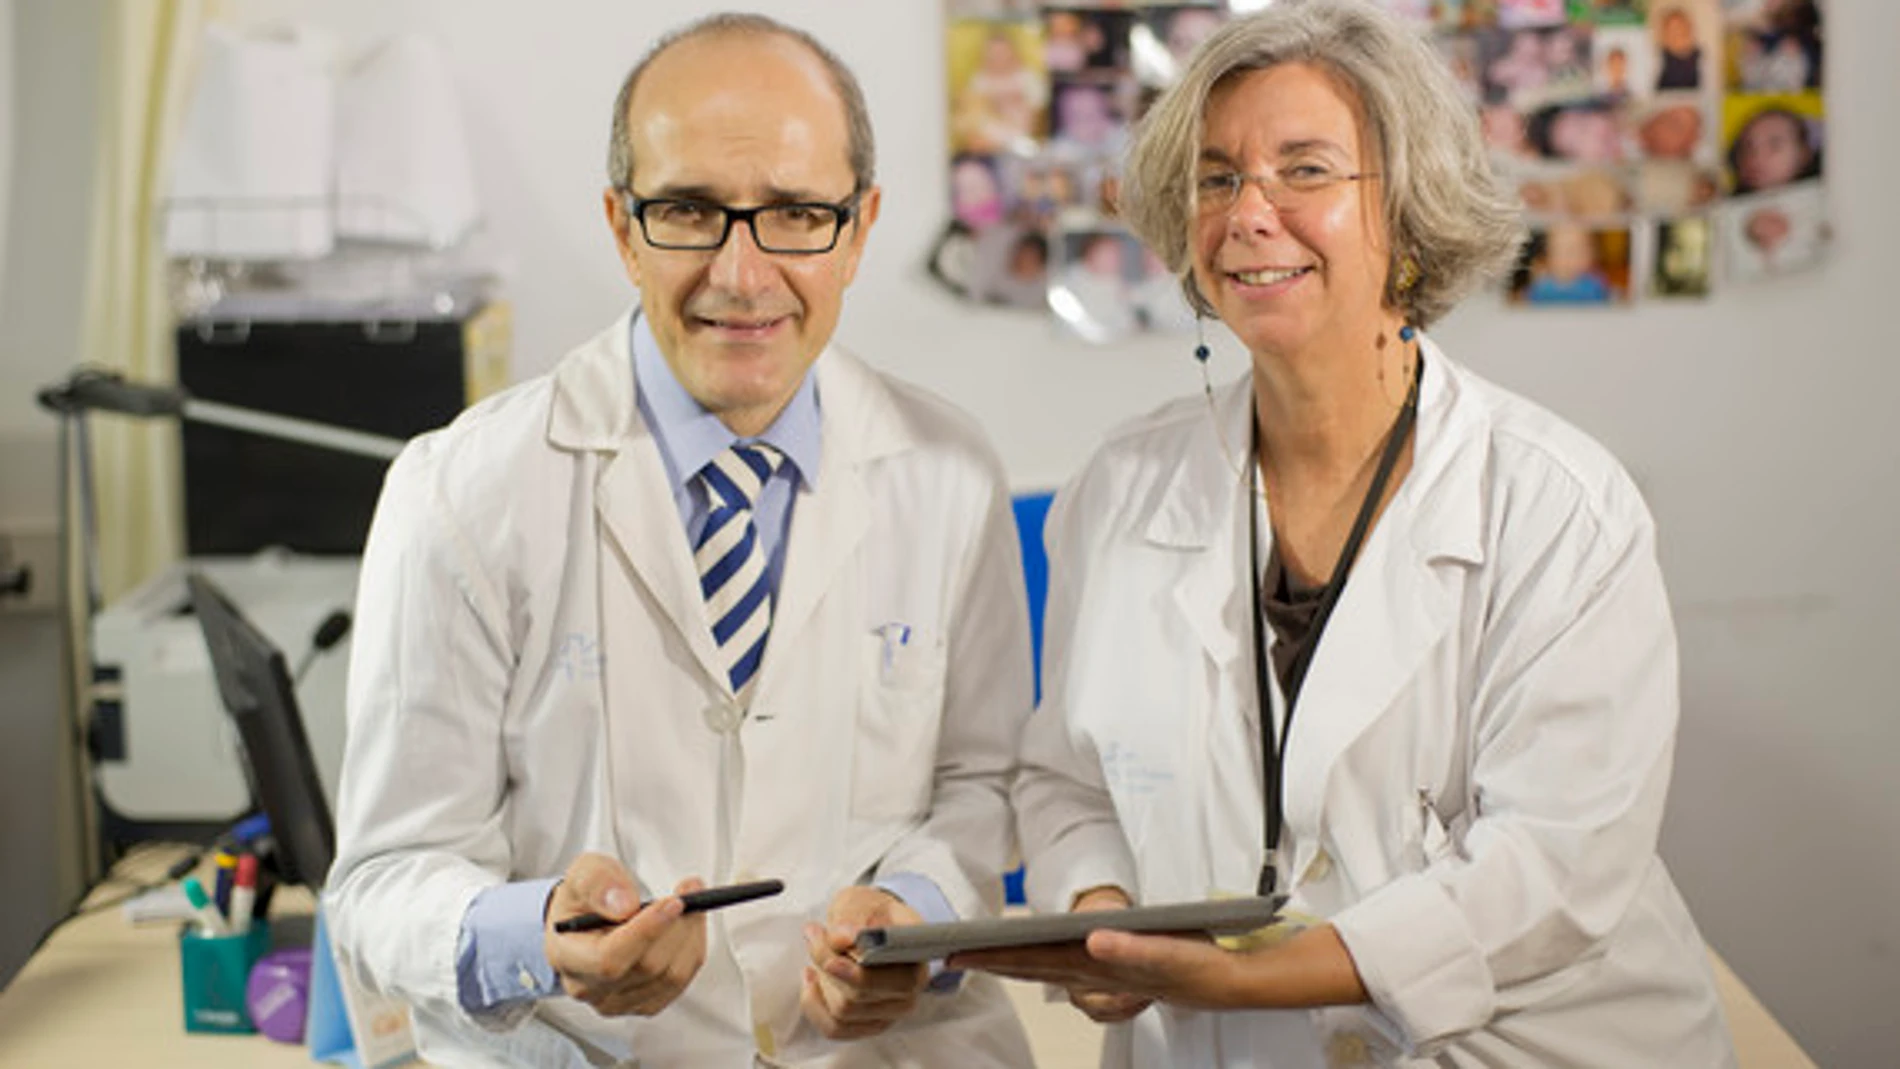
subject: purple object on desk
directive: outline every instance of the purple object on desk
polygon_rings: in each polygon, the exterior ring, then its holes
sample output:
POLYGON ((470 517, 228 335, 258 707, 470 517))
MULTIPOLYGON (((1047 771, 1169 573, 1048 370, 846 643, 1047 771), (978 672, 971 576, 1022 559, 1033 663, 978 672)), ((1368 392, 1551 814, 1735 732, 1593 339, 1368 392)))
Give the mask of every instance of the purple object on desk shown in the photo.
POLYGON ((260 959, 249 975, 246 1003, 251 1017, 258 1030, 270 1038, 284 1043, 302 1043, 309 998, 311 949, 302 947, 274 950, 260 959))

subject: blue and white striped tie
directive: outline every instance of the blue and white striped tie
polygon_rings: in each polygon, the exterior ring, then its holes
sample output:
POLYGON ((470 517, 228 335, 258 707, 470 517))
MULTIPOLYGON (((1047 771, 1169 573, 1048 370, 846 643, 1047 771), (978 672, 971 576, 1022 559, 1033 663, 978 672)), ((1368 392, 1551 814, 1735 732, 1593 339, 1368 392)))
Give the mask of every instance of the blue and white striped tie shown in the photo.
POLYGON ((727 671, 732 692, 740 704, 746 703, 764 652, 772 614, 772 600, 766 567, 766 554, 754 522, 753 507, 766 481, 783 461, 783 455, 767 444, 736 444, 714 458, 698 473, 712 508, 694 551, 709 623, 727 671))

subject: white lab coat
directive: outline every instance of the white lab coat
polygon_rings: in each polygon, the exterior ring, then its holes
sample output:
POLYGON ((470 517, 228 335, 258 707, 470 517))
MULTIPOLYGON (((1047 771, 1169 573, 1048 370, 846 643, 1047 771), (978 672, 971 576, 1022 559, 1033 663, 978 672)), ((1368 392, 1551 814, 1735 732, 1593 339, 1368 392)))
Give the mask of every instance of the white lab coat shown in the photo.
MULTIPOLYGON (((1734 1059, 1702 941, 1655 851, 1678 715, 1676 646, 1648 513, 1627 476, 1601 447, 1544 411, 1471 375, 1428 343, 1413 466, 1367 541, 1306 678, 1291 736, 1285 794, 1296 912, 1331 919, 1348 946, 1373 1000, 1363 1008, 1211 1014, 1160 1006, 1110 1031, 1105 1066, 1729 1066, 1734 1059)), ((1251 891, 1261 863, 1263 818, 1244 508, 1251 386, 1243 379, 1216 397, 1177 402, 1115 434, 1057 500, 1047 529, 1051 563, 1044 702, 1027 731, 1016 794, 1032 906, 1059 911, 1087 886, 1119 883, 1148 904, 1251 891)))
POLYGON ((409 445, 390 471, 364 559, 349 689, 349 728, 338 810, 338 855, 325 900, 337 945, 364 979, 413 1002, 425 1055, 440 1064, 752 1066, 756 1041, 773 1065, 970 1067, 1028 1064, 1027 1041, 998 983, 973 975, 956 995, 927 995, 914 1016, 876 1040, 831 1044, 801 1019, 797 1000, 806 951, 801 931, 840 887, 900 870, 930 877, 964 918, 995 911, 1014 844, 1006 794, 1016 741, 1030 702, 1030 660, 1019 552, 998 462, 973 426, 951 408, 832 349, 816 362, 824 447, 815 487, 799 490, 773 623, 749 715, 736 727, 685 536, 656 445, 637 411, 624 318, 541 378, 506 392, 409 445), (557 875, 584 850, 618 856, 649 891, 665 892, 689 874, 713 883, 776 876, 787 883, 783 896, 711 915, 707 961, 682 998, 655 1017, 605 1019, 565 996, 473 1020, 458 1006, 454 960, 462 914, 478 890, 509 880, 557 875), (893 622, 910 627, 907 643, 885 642, 876 630, 893 622))

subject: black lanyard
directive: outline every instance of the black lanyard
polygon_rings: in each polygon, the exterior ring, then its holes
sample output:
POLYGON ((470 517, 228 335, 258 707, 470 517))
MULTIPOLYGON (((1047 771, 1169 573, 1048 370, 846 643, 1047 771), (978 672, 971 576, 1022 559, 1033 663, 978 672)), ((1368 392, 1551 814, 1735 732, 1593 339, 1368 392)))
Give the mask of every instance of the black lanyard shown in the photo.
POLYGON ((1416 420, 1422 365, 1421 349, 1408 394, 1390 434, 1378 468, 1330 578, 1322 593, 1313 623, 1290 665, 1285 689, 1287 701, 1283 723, 1276 741, 1272 713, 1272 690, 1269 677, 1258 543, 1258 510, 1255 504, 1258 443, 1257 422, 1254 433, 1254 457, 1250 457, 1248 508, 1253 647, 1262 749, 1265 849, 1257 893, 1265 897, 1277 890, 1278 878, 1275 860, 1284 821, 1283 786, 1286 745, 1292 729, 1295 708, 1304 678, 1332 612, 1343 591, 1351 567, 1400 454, 1416 420))

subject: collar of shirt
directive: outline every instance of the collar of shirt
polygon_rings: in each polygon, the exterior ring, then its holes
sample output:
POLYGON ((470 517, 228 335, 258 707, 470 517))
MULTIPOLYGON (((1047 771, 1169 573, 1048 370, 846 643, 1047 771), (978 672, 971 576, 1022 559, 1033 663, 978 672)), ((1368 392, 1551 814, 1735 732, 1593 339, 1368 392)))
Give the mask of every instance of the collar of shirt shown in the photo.
MULTIPOLYGON (((637 404, 642 416, 654 435, 676 500, 682 503, 683 518, 691 527, 691 514, 702 493, 693 479, 711 459, 741 439, 687 392, 674 376, 643 316, 635 314, 630 326, 637 404)), ((776 447, 789 461, 774 478, 786 477, 800 481, 809 488, 814 487, 821 453, 820 410, 815 378, 809 371, 795 394, 774 422, 756 439, 776 447)))

